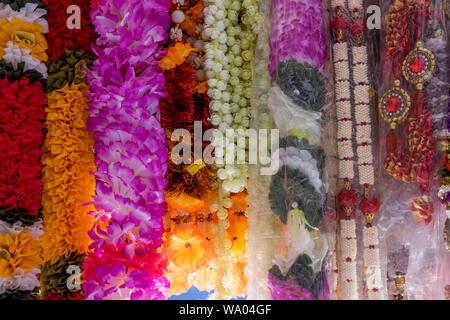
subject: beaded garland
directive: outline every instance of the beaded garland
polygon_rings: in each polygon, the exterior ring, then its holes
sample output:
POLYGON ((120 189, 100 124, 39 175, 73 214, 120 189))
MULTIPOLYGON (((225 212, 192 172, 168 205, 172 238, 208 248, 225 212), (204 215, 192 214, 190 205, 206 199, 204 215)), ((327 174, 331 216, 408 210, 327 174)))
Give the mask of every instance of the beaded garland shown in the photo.
POLYGON ((254 31, 258 24, 257 0, 251 0, 205 0, 203 39, 209 41, 205 46, 206 55, 205 67, 209 88, 207 92, 211 99, 210 108, 211 112, 210 123, 215 127, 225 136, 227 129, 235 129, 236 137, 221 139, 216 135, 213 139, 212 144, 215 148, 215 156, 223 161, 215 161, 218 167, 217 176, 220 182, 218 202, 211 210, 218 213, 219 258, 218 275, 215 293, 217 299, 227 299, 233 297, 232 284, 245 276, 233 275, 233 269, 237 264, 233 262, 231 249, 233 244, 228 237, 228 231, 230 227, 229 210, 233 203, 231 196, 242 193, 247 189, 248 165, 236 163, 236 152, 246 152, 248 145, 236 142, 245 136, 245 131, 250 125, 250 103, 252 80, 252 59, 256 36, 254 31))
POLYGON ((335 76, 335 93, 337 117, 337 130, 339 166, 338 170, 339 174, 339 178, 343 179, 345 183, 345 190, 339 194, 339 202, 343 208, 346 218, 340 220, 340 234, 339 245, 340 258, 338 262, 339 281, 339 298, 346 300, 358 300, 357 281, 356 254, 357 247, 356 234, 356 224, 355 220, 351 218, 357 201, 357 196, 351 185, 350 181, 354 179, 354 156, 352 134, 353 136, 353 120, 351 100, 349 52, 349 43, 345 36, 348 22, 343 15, 343 10, 346 4, 346 0, 333 0, 331 4, 333 17, 331 21, 331 27, 335 35, 337 40, 333 45, 333 57, 335 76))
POLYGON ((370 187, 374 185, 375 181, 373 147, 372 133, 373 124, 371 118, 370 87, 367 45, 365 39, 365 22, 363 19, 364 9, 362 0, 348 1, 349 9, 352 13, 354 18, 349 26, 349 30, 356 42, 352 49, 353 77, 353 93, 356 128, 356 147, 359 184, 364 187, 364 194, 362 199, 359 204, 359 208, 365 219, 366 223, 363 228, 363 240, 364 246, 363 253, 366 287, 369 300, 381 300, 383 297, 383 287, 381 274, 380 257, 378 245, 378 228, 373 224, 374 216, 379 213, 380 206, 376 198, 368 198, 370 187))
POLYGON ((363 229, 365 281, 369 300, 378 300, 383 298, 378 243, 378 232, 376 226, 371 225, 374 217, 379 211, 379 204, 377 198, 368 198, 370 193, 370 187, 374 185, 373 149, 370 95, 370 83, 368 75, 368 57, 367 46, 365 42, 365 23, 362 17, 363 9, 363 1, 355 0, 345 1, 332 1, 334 13, 331 25, 337 40, 333 45, 338 129, 337 135, 338 143, 339 169, 339 177, 344 180, 345 190, 339 194, 338 200, 346 216, 341 220, 340 245, 340 291, 342 299, 358 299, 356 256, 357 249, 356 230, 356 224, 354 220, 354 209, 357 205, 358 197, 351 185, 351 181, 355 176, 354 168, 355 162, 358 168, 358 177, 360 185, 364 187, 364 194, 359 204, 359 208, 367 222, 363 229), (352 20, 345 18, 347 14, 351 15, 352 20))

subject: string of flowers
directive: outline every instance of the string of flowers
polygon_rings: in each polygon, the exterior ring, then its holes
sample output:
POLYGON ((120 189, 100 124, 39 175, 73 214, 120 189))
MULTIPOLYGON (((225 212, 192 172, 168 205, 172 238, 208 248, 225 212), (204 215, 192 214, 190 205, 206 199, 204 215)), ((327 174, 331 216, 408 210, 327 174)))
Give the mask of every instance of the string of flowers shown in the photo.
POLYGON ((47 43, 43 34, 49 31, 45 17, 47 13, 44 3, 5 2, 0 4, 0 97, 0 110, 2 114, 0 121, 0 151, 3 155, 0 165, 0 299, 38 299, 40 266, 39 239, 42 234, 41 207, 42 182, 40 178, 41 166, 39 160, 42 154, 41 147, 43 140, 43 126, 41 122, 45 115, 44 110, 46 103, 44 89, 47 74, 45 64, 47 43))
POLYGON ((86 282, 82 285, 88 299, 165 299, 169 284, 164 276, 167 260, 160 251, 163 233, 163 217, 166 211, 164 192, 167 182, 164 178, 167 171, 167 149, 165 133, 160 124, 160 99, 163 95, 164 76, 159 65, 162 54, 161 45, 167 40, 169 25, 169 2, 165 0, 142 1, 138 0, 94 1, 91 18, 99 37, 93 50, 97 56, 92 72, 88 72, 88 82, 91 88, 90 119, 87 127, 94 132, 97 172, 97 188, 93 203, 97 210, 90 213, 96 221, 90 235, 93 241, 89 256, 83 265, 86 282))
POLYGON ((228 237, 227 231, 230 227, 229 210, 233 204, 230 195, 242 193, 247 188, 248 168, 245 164, 236 164, 236 154, 246 151, 247 145, 235 142, 244 137, 245 131, 250 125, 250 102, 252 81, 252 73, 251 64, 256 37, 255 32, 258 20, 257 0, 246 0, 242 1, 232 0, 207 0, 205 4, 204 15, 205 15, 203 35, 209 42, 205 45, 206 53, 205 69, 208 80, 208 95, 211 99, 210 107, 211 113, 211 122, 225 138, 227 128, 235 129, 235 137, 222 141, 217 134, 212 143, 215 148, 218 170, 217 175, 220 182, 218 203, 214 208, 218 215, 219 253, 219 261, 218 278, 215 293, 217 299, 228 299, 234 296, 232 288, 229 284, 234 283, 239 280, 238 275, 233 275, 233 259, 231 249, 233 244, 228 237))
POLYGON ((270 51, 269 71, 272 75, 272 87, 269 91, 269 108, 282 137, 278 150, 273 150, 273 155, 279 158, 279 168, 271 181, 269 197, 272 211, 278 218, 276 222, 280 240, 275 249, 272 268, 268 272, 268 285, 272 299, 279 300, 289 299, 302 300, 328 299, 328 291, 324 276, 324 259, 329 247, 319 228, 322 221, 327 191, 325 171, 325 154, 320 147, 321 139, 321 123, 326 94, 325 79, 322 70, 327 58, 324 26, 322 19, 322 1, 302 1, 278 0, 272 2, 272 28, 269 41, 270 51), (302 30, 302 32, 291 32, 294 30, 302 30), (314 48, 312 53, 308 48, 314 48))
POLYGON ((82 10, 81 33, 88 36, 82 38, 78 36, 78 32, 68 29, 66 25, 67 16, 66 11, 69 4, 56 1, 49 1, 48 20, 50 24, 48 39, 50 46, 48 68, 46 121, 45 125, 46 135, 43 147, 44 154, 41 159, 43 165, 42 176, 44 185, 43 198, 44 235, 41 240, 43 263, 41 278, 41 299, 57 300, 68 299, 79 300, 84 298, 79 277, 71 287, 67 282, 72 273, 71 268, 78 268, 79 273, 91 242, 88 232, 92 228, 93 220, 88 214, 95 207, 85 204, 92 201, 92 197, 95 193, 95 178, 92 174, 96 170, 94 161, 93 134, 87 130, 87 121, 89 117, 87 95, 90 91, 86 83, 86 69, 92 65, 93 56, 92 52, 85 52, 82 48, 88 49, 95 38, 95 33, 91 22, 85 18, 89 13, 89 0, 76 1, 82 10), (55 43, 55 39, 65 38, 64 43, 55 43), (60 53, 55 55, 56 47, 60 53))
POLYGON ((165 239, 162 249, 167 256, 169 264, 165 275, 171 283, 168 295, 174 295, 183 293, 193 286, 202 291, 213 291, 215 283, 217 250, 217 216, 211 213, 210 206, 217 195, 215 167, 204 163, 203 159, 196 159, 192 145, 201 144, 202 152, 210 144, 202 141, 193 141, 201 134, 200 140, 211 126, 208 122, 210 100, 206 93, 207 86, 204 69, 204 42, 201 38, 203 22, 203 0, 188 1, 180 0, 173 0, 170 11, 171 21, 170 41, 160 65, 164 72, 166 80, 164 91, 167 95, 161 101, 161 125, 165 129, 169 147, 169 155, 167 179, 169 183, 165 191, 168 207, 168 214, 164 217, 165 239), (172 156, 172 151, 182 145, 187 147, 190 164, 178 163, 172 156), (172 141, 172 134, 178 129, 185 129, 189 134, 180 141, 172 141), (199 130, 199 123, 203 127, 199 130))

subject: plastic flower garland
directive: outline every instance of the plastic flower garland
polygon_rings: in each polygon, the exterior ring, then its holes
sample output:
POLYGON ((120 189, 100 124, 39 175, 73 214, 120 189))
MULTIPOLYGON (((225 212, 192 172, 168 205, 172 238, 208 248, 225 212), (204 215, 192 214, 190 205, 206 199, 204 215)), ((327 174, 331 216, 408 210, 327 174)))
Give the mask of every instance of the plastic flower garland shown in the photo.
MULTIPOLYGON (((250 125, 250 102, 252 81, 252 64, 253 52, 256 38, 255 31, 258 24, 258 18, 257 1, 251 0, 238 1, 228 0, 207 0, 204 8, 205 20, 203 38, 209 40, 205 47, 206 53, 205 69, 208 80, 208 94, 210 98, 211 122, 225 137, 226 129, 231 128, 236 130, 244 129, 236 132, 239 138, 250 125)), ((217 158, 223 158, 224 154, 227 159, 233 159, 232 163, 224 161, 216 163, 219 167, 217 175, 221 182, 219 194, 219 202, 216 207, 217 214, 219 219, 219 265, 216 295, 217 299, 227 299, 237 295, 228 283, 233 283, 239 276, 233 274, 233 265, 231 249, 232 243, 227 237, 227 230, 230 226, 228 209, 233 205, 229 195, 243 192, 247 187, 248 169, 246 165, 236 164, 234 150, 246 152, 247 146, 238 144, 234 140, 225 142, 225 146, 221 146, 217 137, 212 143, 216 147, 215 154, 217 158)))
POLYGON ((94 52, 98 58, 94 63, 92 72, 88 72, 88 81, 92 91, 91 95, 89 129, 94 131, 97 171, 97 195, 93 198, 97 210, 90 214, 95 218, 95 226, 90 232, 93 242, 90 255, 84 264, 86 281, 83 286, 87 299, 164 299, 169 285, 164 273, 167 262, 158 249, 162 243, 163 225, 162 218, 166 211, 164 192, 167 182, 164 178, 167 171, 167 150, 165 134, 159 122, 159 102, 163 95, 164 77, 158 64, 162 53, 159 46, 168 39, 166 31, 169 27, 168 0, 144 1, 134 0, 102 1, 91 13, 91 18, 99 37, 94 52))
POLYGON ((268 285, 272 299, 287 299, 304 300, 327 299, 328 295, 324 273, 324 261, 328 248, 324 237, 319 230, 327 197, 327 189, 325 169, 325 154, 319 147, 321 139, 321 122, 326 93, 323 67, 327 58, 325 36, 322 20, 322 1, 299 1, 281 0, 272 2, 272 28, 269 43, 271 49, 269 71, 273 76, 273 86, 269 91, 269 107, 272 111, 275 122, 283 137, 278 150, 273 150, 275 155, 279 157, 280 165, 278 173, 272 177, 269 196, 272 210, 279 218, 277 225, 281 238, 275 246, 274 264, 268 275, 268 285))
POLYGON ((4 1, 0 6, 0 94, 2 98, 0 102, 0 110, 3 116, 0 122, 0 152, 4 155, 0 165, 0 299, 38 299, 40 263, 39 238, 42 234, 42 224, 40 220, 42 184, 40 177, 41 165, 39 160, 42 155, 41 146, 43 142, 43 126, 41 122, 45 115, 44 108, 46 104, 43 83, 47 76, 45 64, 47 43, 43 34, 48 28, 44 17, 47 11, 41 5, 30 3, 10 3, 4 1))

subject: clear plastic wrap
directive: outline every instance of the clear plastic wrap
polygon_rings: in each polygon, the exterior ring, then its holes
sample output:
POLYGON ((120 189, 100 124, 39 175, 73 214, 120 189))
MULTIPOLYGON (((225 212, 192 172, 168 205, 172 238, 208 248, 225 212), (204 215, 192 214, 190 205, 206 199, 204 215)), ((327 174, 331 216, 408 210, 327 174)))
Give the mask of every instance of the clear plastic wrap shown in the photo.
POLYGON ((380 225, 384 260, 386 264, 386 274, 389 290, 389 299, 444 299, 444 286, 448 284, 449 255, 445 252, 442 234, 445 218, 444 208, 439 203, 438 190, 440 183, 439 172, 444 149, 440 145, 447 140, 448 94, 447 40, 446 19, 443 1, 380 1, 383 22, 379 42, 380 61, 377 83, 380 121, 379 125, 378 164, 381 169, 381 174, 378 181, 380 193, 381 211, 380 225))
POLYGON ((253 127, 259 129, 278 129, 280 134, 279 146, 272 149, 272 163, 279 164, 273 176, 261 176, 258 166, 250 169, 249 254, 249 299, 286 299, 301 300, 330 299, 330 290, 327 274, 329 270, 330 250, 333 246, 333 235, 329 238, 327 232, 327 222, 324 216, 328 213, 327 206, 328 181, 326 167, 327 160, 322 143, 323 127, 326 122, 324 111, 329 97, 327 87, 329 83, 324 71, 327 57, 322 1, 277 0, 263 2, 260 7, 262 20, 255 60, 253 99, 253 127))

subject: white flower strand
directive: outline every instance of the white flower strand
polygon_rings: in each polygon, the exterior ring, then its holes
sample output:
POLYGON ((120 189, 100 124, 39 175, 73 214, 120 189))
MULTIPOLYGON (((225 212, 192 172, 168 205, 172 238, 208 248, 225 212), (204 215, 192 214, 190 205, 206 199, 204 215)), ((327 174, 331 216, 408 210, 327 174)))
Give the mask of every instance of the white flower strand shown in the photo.
POLYGON ((380 259, 378 233, 378 229, 376 226, 366 225, 363 229, 363 233, 364 253, 363 251, 366 283, 368 294, 368 300, 381 300, 385 297, 382 290, 383 286, 380 264, 380 259))
POLYGON ((356 219, 345 220, 347 219, 340 219, 340 260, 339 267, 340 275, 339 273, 340 281, 339 285, 340 289, 340 300, 358 300, 357 268, 356 258, 357 256, 357 247, 356 224, 356 219))
POLYGON ((232 271, 231 254, 231 242, 226 240, 226 231, 229 227, 228 214, 227 208, 231 207, 230 194, 243 192, 247 188, 248 166, 244 164, 236 164, 236 154, 246 154, 247 145, 238 143, 238 141, 245 139, 245 131, 250 125, 250 103, 252 84, 252 74, 251 63, 256 36, 251 29, 257 26, 257 6, 255 0, 204 0, 205 5, 204 14, 203 40, 209 41, 205 46, 205 69, 208 80, 208 95, 211 99, 210 107, 211 113, 210 121, 219 131, 213 139, 212 144, 215 148, 216 158, 225 158, 225 161, 218 161, 218 177, 221 181, 220 194, 220 203, 218 207, 220 254, 216 298, 221 299, 229 299, 233 296, 232 291, 227 284, 233 282, 231 275, 232 271), (226 138, 227 129, 233 129, 237 136, 230 138, 226 138), (239 23, 239 15, 241 18, 242 24, 239 23), (222 141, 221 136, 226 137, 222 141))
POLYGON ((0 234, 4 235, 9 234, 19 234, 24 231, 29 231, 30 235, 36 240, 39 240, 40 235, 43 235, 43 229, 42 220, 39 220, 32 225, 31 226, 27 226, 23 225, 20 221, 13 223, 15 224, 10 224, 4 221, 0 220, 0 234))

